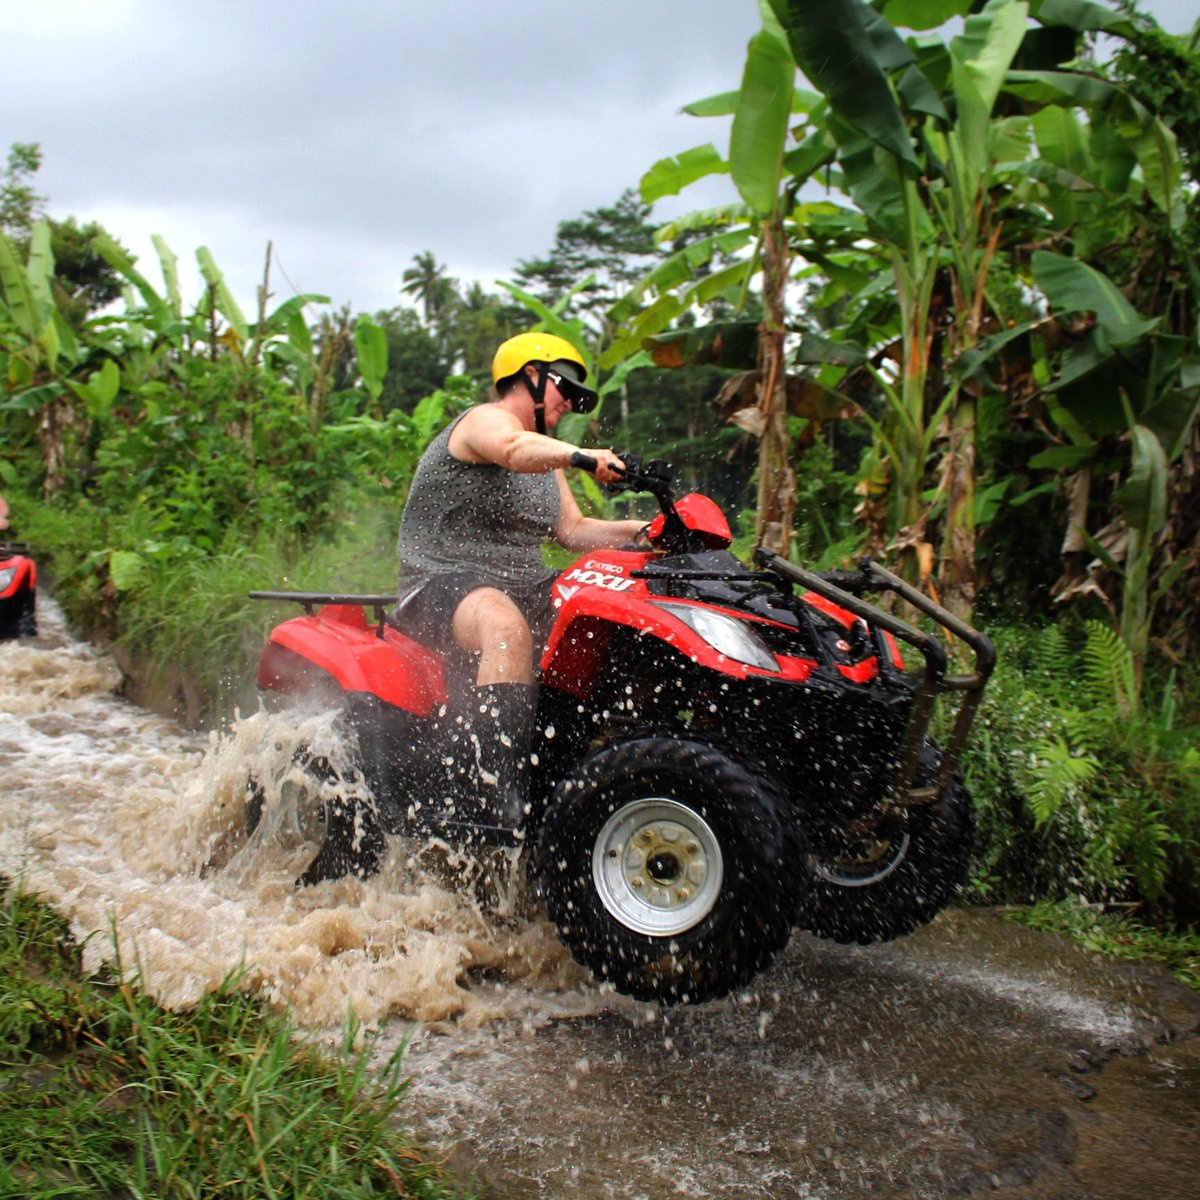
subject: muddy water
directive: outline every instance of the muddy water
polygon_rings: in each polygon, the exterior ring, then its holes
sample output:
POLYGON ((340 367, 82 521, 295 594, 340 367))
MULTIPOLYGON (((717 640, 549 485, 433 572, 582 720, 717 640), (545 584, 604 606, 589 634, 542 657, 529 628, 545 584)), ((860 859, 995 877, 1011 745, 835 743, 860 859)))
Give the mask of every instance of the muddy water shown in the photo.
POLYGON ((444 856, 396 841, 380 878, 294 889, 296 849, 285 820, 262 822, 273 834, 245 839, 238 821, 246 769, 301 736, 336 756, 336 739, 321 714, 297 728, 254 713, 211 739, 198 739, 112 696, 116 669, 68 637, 47 604, 38 643, 0 643, 0 770, 5 796, 0 871, 18 873, 68 911, 95 958, 106 952, 114 920, 126 962, 140 961, 147 984, 168 1004, 186 1004, 242 963, 250 980, 320 1036, 351 1008, 382 1031, 383 1049, 410 1036, 411 1116, 490 1197, 639 1200, 643 1197, 795 1198, 992 1196, 1044 1200, 1200 1199, 1200 1000, 1151 967, 1110 962, 982 912, 957 912, 892 946, 846 949, 799 936, 750 992, 698 1008, 664 1012, 601 992, 565 957, 544 922, 508 890, 498 892, 499 916, 464 897, 444 856))
POLYGON ((370 1025, 395 1017, 465 1027, 533 1012, 542 1020, 612 1008, 562 950, 547 922, 526 914, 505 885, 477 890, 493 903, 486 916, 473 891, 456 888, 465 867, 435 849, 394 841, 382 874, 368 881, 347 879, 298 890, 292 883, 305 858, 283 820, 264 819, 256 838, 245 840, 243 814, 247 770, 270 771, 301 741, 335 761, 343 751, 327 713, 295 720, 256 712, 203 739, 116 697, 121 675, 111 663, 68 637, 53 604, 39 597, 41 637, 35 642, 0 642, 0 775, 4 780, 5 814, 0 833, 0 871, 22 878, 68 912, 79 936, 101 931, 86 948, 92 961, 111 952, 110 928, 115 925, 124 962, 137 964, 150 991, 168 1005, 185 1005, 243 966, 250 983, 312 1027, 338 1025, 350 1010, 370 1025))

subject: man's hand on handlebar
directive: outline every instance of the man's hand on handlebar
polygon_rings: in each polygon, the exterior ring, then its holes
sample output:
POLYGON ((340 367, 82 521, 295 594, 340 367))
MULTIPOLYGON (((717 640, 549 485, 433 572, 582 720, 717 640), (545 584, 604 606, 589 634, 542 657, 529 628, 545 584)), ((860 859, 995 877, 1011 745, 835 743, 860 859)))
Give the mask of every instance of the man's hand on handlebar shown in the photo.
POLYGON ((569 465, 592 473, 601 484, 614 484, 620 482, 625 473, 625 463, 615 452, 605 449, 588 449, 590 450, 573 452, 569 461, 569 465))

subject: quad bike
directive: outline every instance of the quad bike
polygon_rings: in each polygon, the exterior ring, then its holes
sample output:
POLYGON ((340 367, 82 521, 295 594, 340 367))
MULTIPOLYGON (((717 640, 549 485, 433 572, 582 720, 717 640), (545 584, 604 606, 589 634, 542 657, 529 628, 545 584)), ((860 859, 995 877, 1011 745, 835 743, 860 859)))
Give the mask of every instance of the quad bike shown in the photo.
POLYGON ((29 547, 23 542, 2 542, 0 546, 0 640, 37 636, 36 601, 37 574, 35 561, 29 556, 29 547))
MULTIPOLYGON (((646 528, 647 545, 586 554, 556 577, 555 620, 542 654, 526 826, 527 859, 558 935, 576 959, 622 993, 668 1003, 704 1001, 744 984, 771 961, 797 927, 844 943, 893 939, 927 922, 953 898, 966 876, 972 805, 955 769, 995 657, 990 641, 878 564, 864 558, 855 572, 814 574, 762 549, 752 571, 730 554, 731 530, 717 505, 698 493, 675 498, 669 465, 625 456, 624 487, 656 496, 662 513, 646 528), (943 640, 864 600, 865 592, 891 592, 974 653, 974 671, 950 675, 943 640), (963 697, 944 749, 928 738, 936 701, 948 691, 963 697), (916 648, 924 670, 906 671, 897 642, 916 648)), ((338 777, 328 757, 297 751, 287 769, 307 773, 321 816, 323 840, 301 883, 378 866, 386 833, 433 834, 460 842, 491 833, 473 791, 461 696, 469 691, 469 665, 412 637, 394 596, 254 591, 253 598, 297 601, 306 613, 272 629, 256 679, 265 698, 333 701, 356 736, 357 762, 338 777)), ((261 813, 263 784, 251 782, 248 807, 261 813)), ((571 465, 594 470, 595 460, 577 453, 571 465)))

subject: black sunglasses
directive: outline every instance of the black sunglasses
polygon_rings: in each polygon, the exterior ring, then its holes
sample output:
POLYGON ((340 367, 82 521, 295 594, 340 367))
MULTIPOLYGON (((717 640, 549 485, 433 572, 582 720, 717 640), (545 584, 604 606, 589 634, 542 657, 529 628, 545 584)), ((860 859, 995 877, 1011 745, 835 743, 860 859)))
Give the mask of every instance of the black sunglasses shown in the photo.
POLYGON ((556 386, 573 411, 581 413, 588 413, 595 407, 597 396, 594 392, 559 372, 548 370, 545 377, 556 386))

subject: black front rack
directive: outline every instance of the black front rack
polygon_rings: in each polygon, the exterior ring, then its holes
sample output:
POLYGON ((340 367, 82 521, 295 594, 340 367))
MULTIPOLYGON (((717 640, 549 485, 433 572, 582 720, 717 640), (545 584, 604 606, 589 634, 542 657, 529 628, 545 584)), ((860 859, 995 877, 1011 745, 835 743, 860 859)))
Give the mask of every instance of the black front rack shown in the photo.
POLYGON ((937 803, 947 792, 960 759, 984 689, 997 661, 993 641, 873 560, 866 558, 859 560, 859 574, 837 573, 830 576, 798 567, 763 547, 756 552, 756 562, 767 570, 834 603, 866 621, 876 633, 876 651, 882 664, 889 660, 880 630, 918 649, 925 661, 925 669, 905 734, 898 770, 886 803, 900 808, 937 803), (892 592, 970 648, 974 656, 974 671, 967 674, 948 674, 948 656, 941 641, 861 598, 859 591, 892 592), (963 699, 944 750, 936 782, 932 788, 913 788, 920 755, 926 740, 938 697, 950 692, 962 693, 963 699))

